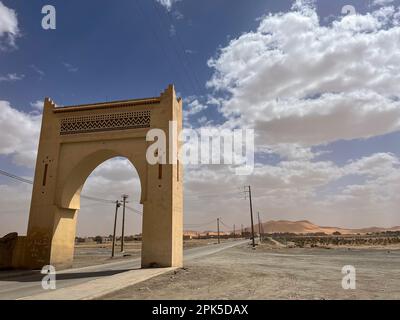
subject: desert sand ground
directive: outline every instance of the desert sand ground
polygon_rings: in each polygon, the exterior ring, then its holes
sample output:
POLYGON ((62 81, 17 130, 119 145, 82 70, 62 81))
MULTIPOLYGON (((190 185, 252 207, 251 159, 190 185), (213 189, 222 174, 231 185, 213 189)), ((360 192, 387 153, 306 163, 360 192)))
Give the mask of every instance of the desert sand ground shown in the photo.
POLYGON ((244 245, 232 248, 209 256, 205 259, 197 259, 190 262, 182 269, 157 277, 104 297, 104 299, 400 299, 400 250, 391 249, 367 248, 350 249, 346 248, 327 249, 319 248, 284 248, 271 244, 259 246, 254 251, 251 247, 244 245), (353 265, 356 269, 356 290, 343 290, 341 268, 346 265, 353 265))
MULTIPOLYGON (((93 243, 85 244, 76 244, 75 249, 73 267, 77 268, 108 263, 113 261, 117 261, 139 257, 141 252, 141 241, 134 241, 132 242, 125 242, 124 247, 124 253, 119 252, 121 248, 119 241, 116 245, 115 252, 115 257, 111 259, 111 243, 99 244, 93 243)), ((184 248, 192 248, 217 243, 217 239, 202 239, 200 240, 194 239, 192 240, 184 241, 184 248)), ((221 242, 225 241, 223 238, 221 242)))

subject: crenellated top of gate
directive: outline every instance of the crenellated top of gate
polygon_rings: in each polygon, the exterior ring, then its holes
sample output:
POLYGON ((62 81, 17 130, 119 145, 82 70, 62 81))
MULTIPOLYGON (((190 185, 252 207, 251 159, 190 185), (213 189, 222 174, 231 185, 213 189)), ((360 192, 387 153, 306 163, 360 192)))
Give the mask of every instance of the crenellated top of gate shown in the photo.
MULTIPOLYGON (((62 113, 69 113, 78 112, 93 111, 111 109, 128 108, 138 106, 148 106, 153 105, 160 104, 163 96, 171 92, 175 92, 174 87, 171 83, 165 91, 161 93, 159 97, 155 97, 135 99, 123 100, 104 102, 85 104, 58 107, 50 98, 46 98, 47 102, 51 104, 53 108, 53 113, 59 114, 62 113)), ((178 98, 177 101, 181 101, 181 98, 178 98)))
POLYGON ((125 108, 137 106, 148 105, 159 104, 162 100, 158 97, 153 97, 155 98, 136 99, 116 101, 109 102, 105 102, 89 104, 76 105, 72 106, 58 107, 54 108, 53 113, 66 113, 87 111, 108 109, 125 108))
POLYGON ((118 131, 134 129, 149 129, 153 127, 162 128, 168 126, 168 121, 174 119, 177 106, 181 106, 181 99, 176 97, 175 90, 172 84, 157 97, 114 101, 85 104, 59 107, 50 98, 46 98, 44 106, 44 122, 51 125, 46 127, 61 136, 64 137, 81 136, 82 134, 97 133, 111 131, 118 131))

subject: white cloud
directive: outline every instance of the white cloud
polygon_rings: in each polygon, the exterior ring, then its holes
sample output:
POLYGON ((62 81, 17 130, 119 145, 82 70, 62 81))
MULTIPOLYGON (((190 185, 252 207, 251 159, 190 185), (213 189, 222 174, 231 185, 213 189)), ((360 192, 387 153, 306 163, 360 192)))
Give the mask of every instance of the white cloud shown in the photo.
POLYGON ((190 222, 211 219, 216 216, 221 216, 230 223, 248 223, 247 217, 242 218, 247 205, 239 195, 237 186, 251 184, 254 191, 254 202, 266 219, 309 219, 319 223, 352 227, 400 224, 397 213, 400 204, 398 159, 394 154, 380 153, 354 160, 343 166, 327 161, 315 161, 316 154, 310 147, 343 139, 367 138, 400 130, 400 102, 399 89, 400 59, 399 28, 395 18, 397 11, 387 7, 363 16, 348 16, 327 26, 321 26, 313 8, 298 4, 298 11, 269 15, 262 19, 256 31, 246 33, 230 42, 209 64, 215 71, 207 86, 226 95, 219 95, 216 91, 214 102, 229 120, 224 126, 250 126, 256 129, 256 144, 259 152, 279 154, 285 160, 273 165, 258 164, 252 176, 243 178, 232 175, 228 168, 206 166, 187 171, 185 181, 187 218, 190 222), (341 178, 346 181, 342 187, 330 189, 331 184, 341 184, 341 178), (327 194, 321 195, 323 188, 329 188, 327 194), (360 183, 354 176, 362 177, 360 183))
MULTIPOLYGON (((0 228, 0 237, 1 237, 11 232, 17 232, 20 234, 26 234, 32 188, 31 185, 18 182, 10 182, 8 185, 0 184, 0 201, 1 205, 0 212, 1 219, 0 228)), ((32 179, 32 177, 25 177, 28 179, 32 179)))
POLYGON ((37 111, 42 111, 44 106, 44 101, 40 100, 35 101, 37 102, 32 102, 30 103, 31 107, 37 111))
POLYGON ((176 20, 180 20, 184 18, 183 14, 177 10, 174 10, 172 14, 173 16, 176 20))
POLYGON ((203 116, 201 117, 196 121, 201 125, 205 125, 207 122, 207 117, 203 116))
POLYGON ((204 104, 201 103, 198 99, 194 97, 191 97, 187 99, 186 98, 185 102, 187 105, 187 106, 184 110, 184 120, 187 121, 188 121, 189 117, 196 115, 205 110, 208 108, 208 105, 204 104))
POLYGON ((40 79, 42 79, 44 77, 45 73, 45 72, 40 69, 35 65, 31 65, 30 67, 38 74, 40 79))
POLYGON ((38 140, 40 130, 41 116, 33 114, 27 114, 12 107, 8 101, 0 101, 0 134, 1 138, 0 143, 0 155, 8 155, 12 157, 14 163, 32 168, 35 164, 38 140))
POLYGON ((400 126, 400 101, 390 99, 373 91, 356 91, 348 93, 326 93, 315 99, 304 99, 290 98, 279 101, 275 100, 264 104, 262 112, 254 110, 255 118, 252 122, 257 132, 267 143, 298 143, 308 146, 331 142, 341 139, 351 140, 357 138, 367 138, 399 130, 400 126))
POLYGON ((169 32, 170 37, 172 37, 176 36, 176 30, 175 26, 171 24, 169 32))
POLYGON ((366 138, 400 130, 400 120, 400 29, 395 20, 395 10, 387 8, 363 15, 352 15, 343 17, 328 26, 322 26, 313 6, 298 1, 296 10, 285 13, 271 14, 262 18, 257 30, 245 33, 220 50, 217 56, 209 61, 209 66, 214 69, 214 74, 207 84, 209 88, 229 94, 222 102, 221 109, 224 115, 237 125, 239 116, 240 124, 254 127, 259 136, 257 142, 267 145, 287 143, 309 146, 327 143, 341 139, 366 138))
POLYGON ((365 175, 366 177, 373 178, 385 177, 394 170, 396 170, 399 168, 400 162, 398 158, 394 154, 388 153, 377 153, 370 156, 361 159, 357 161, 352 162, 345 167, 345 171, 349 174, 365 175))
POLYGON ((15 41, 19 34, 18 22, 16 13, 14 10, 7 7, 0 1, 0 49, 4 49, 8 45, 15 46, 15 41), (4 44, 3 39, 5 42, 4 44))
POLYGON ((8 74, 4 76, 0 76, 0 82, 13 82, 21 80, 25 77, 23 74, 19 75, 15 73, 11 73, 13 74, 8 74))
POLYGON ((277 144, 264 148, 259 148, 258 150, 265 153, 273 154, 277 154, 284 159, 289 160, 310 160, 317 156, 311 149, 310 147, 304 147, 298 144, 292 143, 279 143, 281 144, 277 144))
POLYGON ((373 3, 373 5, 378 6, 385 6, 390 4, 394 2, 394 0, 374 0, 373 3))
POLYGON ((176 2, 181 1, 179 0, 156 0, 157 2, 169 11, 170 11, 172 7, 176 2))
POLYGON ((74 73, 80 70, 79 69, 79 68, 72 65, 72 64, 65 62, 64 61, 63 65, 67 70, 69 72, 74 73))
MULTIPOLYGON (((130 162, 124 158, 113 158, 103 163, 94 170, 85 183, 81 194, 106 200, 114 201, 120 200, 123 193, 129 195, 128 202, 128 206, 142 212, 142 206, 138 203, 140 202, 141 188, 140 181, 136 170, 130 162)), ((112 230, 115 208, 114 204, 106 204, 81 198, 81 208, 79 215, 78 234, 83 235, 92 235, 96 234, 105 235, 111 234, 112 230), (96 221, 95 225, 92 221, 96 221)), ((126 234, 140 233, 141 229, 142 217, 131 210, 126 210, 126 234)), ((118 230, 120 230, 121 216, 122 210, 120 210, 118 220, 118 230)))
MULTIPOLYGON (((266 219, 309 219, 318 223, 355 227, 373 225, 391 225, 400 223, 397 214, 400 198, 398 194, 400 169, 398 156, 388 153, 380 153, 353 160, 342 166, 329 161, 316 161, 312 146, 344 139, 367 138, 400 130, 400 96, 399 92, 400 58, 400 29, 396 19, 397 9, 385 7, 369 14, 343 17, 328 26, 322 26, 313 6, 297 1, 297 9, 286 13, 272 14, 263 17, 257 30, 243 34, 220 50, 217 56, 208 62, 215 71, 207 86, 215 90, 220 111, 229 119, 226 125, 233 127, 242 126, 254 127, 256 134, 256 144, 259 151, 270 154, 278 154, 285 160, 273 165, 257 165, 253 174, 244 181, 238 177, 233 177, 223 170, 204 168, 193 174, 189 172, 186 186, 194 194, 201 191, 216 194, 221 193, 221 186, 238 186, 251 183, 254 194, 254 202, 266 219), (342 187, 334 188, 335 183, 342 187)), ((221 206, 215 206, 215 202, 187 200, 186 209, 190 216, 205 215, 205 219, 213 215, 226 215, 232 224, 244 221, 242 214, 246 207, 236 194, 222 196, 221 206)))
POLYGON ((317 206, 333 208, 336 208, 337 212, 347 212, 347 220, 359 225, 362 220, 364 225, 392 226, 399 223, 397 209, 400 204, 400 196, 398 191, 400 188, 400 174, 399 159, 395 156, 391 154, 379 153, 358 160, 351 163, 344 168, 345 172, 364 176, 366 179, 365 183, 354 184, 350 184, 346 186, 336 194, 334 194, 321 201, 316 202, 317 206))
POLYGON ((397 211, 400 204, 400 196, 398 192, 400 185, 400 175, 399 158, 389 153, 378 153, 362 158, 353 160, 347 164, 340 166, 330 161, 320 161, 312 162, 306 159, 283 161, 276 165, 257 165, 253 175, 245 178, 232 175, 226 167, 205 166, 185 171, 185 209, 187 222, 207 221, 216 216, 222 217, 225 222, 248 225, 248 204, 241 193, 238 187, 251 184, 253 193, 253 202, 255 210, 259 210, 265 220, 270 219, 286 219, 297 220, 308 219, 320 224, 327 224, 351 227, 358 227, 375 225, 382 226, 391 226, 400 224, 397 211), (333 189, 321 196, 320 191, 335 183, 339 183, 342 179, 346 179, 346 183, 337 189, 333 189), (351 179, 354 175, 362 177, 366 181, 356 183, 351 179))

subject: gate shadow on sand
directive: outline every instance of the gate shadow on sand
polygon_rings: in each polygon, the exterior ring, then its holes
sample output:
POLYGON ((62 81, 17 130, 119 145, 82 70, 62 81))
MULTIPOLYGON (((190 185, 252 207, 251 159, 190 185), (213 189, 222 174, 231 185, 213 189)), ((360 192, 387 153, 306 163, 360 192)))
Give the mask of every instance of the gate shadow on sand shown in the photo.
MULTIPOLYGON (((140 270, 140 268, 130 268, 132 269, 115 270, 111 270, 91 272, 80 272, 62 273, 56 274, 56 281, 64 280, 68 280, 90 278, 94 278, 111 276, 129 271, 140 270)), ((34 271, 26 275, 17 275, 6 277, 8 276, 0 274, 0 281, 21 282, 41 282, 46 275, 47 274, 41 274, 40 271, 34 271)))

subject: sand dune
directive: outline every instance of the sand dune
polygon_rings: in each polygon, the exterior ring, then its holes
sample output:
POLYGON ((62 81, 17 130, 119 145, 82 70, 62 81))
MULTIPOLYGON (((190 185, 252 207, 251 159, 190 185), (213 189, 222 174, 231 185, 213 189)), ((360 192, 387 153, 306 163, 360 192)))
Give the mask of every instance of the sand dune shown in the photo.
MULTIPOLYGON (((262 224, 263 230, 266 233, 295 233, 299 234, 302 233, 322 233, 331 234, 335 232, 339 232, 342 234, 356 234, 358 233, 363 234, 373 232, 396 231, 400 231, 400 226, 389 228, 385 228, 373 227, 357 229, 350 229, 337 227, 319 226, 311 222, 306 220, 300 221, 294 221, 280 220, 278 221, 269 221, 262 224)), ((259 232, 258 231, 258 223, 255 227, 255 231, 259 232)), ((246 228, 247 231, 250 231, 249 228, 246 228)))

